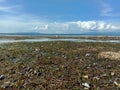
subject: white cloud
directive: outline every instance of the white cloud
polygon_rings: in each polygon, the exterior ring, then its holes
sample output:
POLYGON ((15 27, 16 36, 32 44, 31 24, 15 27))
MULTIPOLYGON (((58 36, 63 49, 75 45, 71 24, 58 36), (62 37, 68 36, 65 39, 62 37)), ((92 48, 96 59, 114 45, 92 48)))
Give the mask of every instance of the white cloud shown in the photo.
POLYGON ((112 8, 108 7, 106 8, 104 8, 101 13, 102 16, 110 16, 110 13, 114 10, 112 8))
POLYGON ((98 0, 98 1, 101 6, 101 11, 100 15, 102 16, 115 17, 120 17, 120 13, 118 12, 114 12, 114 8, 112 4, 113 3, 106 2, 102 0, 98 0))
POLYGON ((117 32, 120 31, 120 23, 108 23, 104 21, 76 21, 60 22, 52 22, 41 20, 38 19, 30 16, 20 16, 16 17, 12 16, 14 17, 8 16, 9 17, 5 16, 7 17, 1 17, 0 20, 0 32, 28 32, 32 32, 49 33, 81 33, 91 31, 99 31, 106 32, 113 31, 117 32))
POLYGON ((42 25, 36 26, 32 29, 34 30, 48 30, 48 25, 46 24, 47 25, 42 25))
POLYGON ((36 28, 32 30, 36 30, 37 32, 41 32, 48 33, 46 32, 52 33, 58 33, 56 32, 63 33, 79 33, 91 31, 101 31, 105 32, 114 31, 119 31, 120 29, 119 25, 113 24, 112 23, 108 23, 101 21, 73 21, 75 22, 71 21, 69 22, 63 22, 59 23, 61 22, 53 23, 50 22, 42 23, 43 27, 44 25, 45 30, 45 32, 43 31, 44 29, 38 28, 42 25, 38 25, 37 28, 36 28), (47 28, 45 28, 46 24, 47 26, 47 28))
POLYGON ((101 7, 102 7, 101 11, 101 15, 104 16, 109 16, 110 14, 111 12, 112 14, 113 9, 111 5, 110 4, 105 2, 102 0, 100 0, 101 7))
POLYGON ((0 6, 0 12, 4 12, 11 13, 15 13, 16 11, 14 10, 20 6, 15 5, 17 6, 0 6))
POLYGON ((21 5, 15 4, 10 4, 8 0, 0 0, 0 13, 8 13, 13 14, 17 13, 17 12, 21 7, 21 5))

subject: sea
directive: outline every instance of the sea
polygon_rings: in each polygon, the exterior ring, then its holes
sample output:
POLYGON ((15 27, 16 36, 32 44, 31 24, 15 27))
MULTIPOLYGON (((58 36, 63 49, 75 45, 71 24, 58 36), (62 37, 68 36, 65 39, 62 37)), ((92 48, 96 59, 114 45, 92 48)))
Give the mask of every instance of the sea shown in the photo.
POLYGON ((10 37, 15 36, 44 36, 44 38, 28 39, 17 40, 6 38, 8 39, 0 39, 0 44, 3 43, 7 43, 22 42, 41 42, 56 41, 63 41, 78 42, 105 42, 116 43, 120 43, 120 40, 98 40, 84 39, 74 39, 71 37, 91 37, 95 36, 100 37, 98 36, 102 37, 100 36, 115 37, 120 37, 120 33, 113 34, 109 34, 103 33, 105 34, 98 34, 100 33, 96 34, 47 34, 33 33, 1 33, 0 36, 10 36, 8 37, 12 36, 10 37), (68 38, 64 38, 66 39, 60 38, 56 39, 54 38, 48 38, 49 36, 62 37, 70 37, 68 38))

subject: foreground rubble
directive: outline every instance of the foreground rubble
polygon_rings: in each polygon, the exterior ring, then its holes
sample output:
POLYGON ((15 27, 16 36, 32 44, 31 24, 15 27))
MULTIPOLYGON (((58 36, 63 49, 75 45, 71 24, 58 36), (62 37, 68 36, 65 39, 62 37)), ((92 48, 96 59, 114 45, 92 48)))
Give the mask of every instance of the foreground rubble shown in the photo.
POLYGON ((0 90, 119 90, 120 88, 120 63, 119 56, 118 52, 120 51, 120 44, 118 43, 114 44, 110 43, 87 43, 65 42, 42 42, 40 43, 17 43, 5 44, 0 46, 0 90), (116 56, 112 59, 112 55, 116 56), (107 57, 105 56, 108 55, 107 57))

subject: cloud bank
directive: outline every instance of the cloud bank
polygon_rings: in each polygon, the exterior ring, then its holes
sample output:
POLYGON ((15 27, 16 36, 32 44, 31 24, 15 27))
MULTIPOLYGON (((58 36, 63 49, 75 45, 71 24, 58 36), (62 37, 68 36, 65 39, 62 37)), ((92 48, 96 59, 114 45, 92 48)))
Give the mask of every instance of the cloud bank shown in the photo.
POLYGON ((32 18, 27 20, 26 19, 24 20, 25 17, 20 17, 16 18, 6 18, 6 19, 4 18, 0 20, 0 32, 3 33, 10 32, 8 33, 19 32, 31 32, 48 33, 81 33, 93 31, 103 32, 107 32, 114 31, 116 32, 120 30, 120 25, 119 23, 115 24, 117 23, 108 23, 104 21, 76 21, 60 22, 52 22, 36 19, 32 18))

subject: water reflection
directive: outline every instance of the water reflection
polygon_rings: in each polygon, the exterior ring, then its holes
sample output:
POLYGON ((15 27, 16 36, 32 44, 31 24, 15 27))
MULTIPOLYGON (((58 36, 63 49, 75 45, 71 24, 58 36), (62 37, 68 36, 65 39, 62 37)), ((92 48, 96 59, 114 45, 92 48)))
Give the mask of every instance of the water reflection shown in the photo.
POLYGON ((0 39, 0 43, 8 43, 21 42, 40 42, 53 41, 65 41, 78 42, 107 42, 120 43, 120 40, 97 40, 83 39, 75 39, 71 38, 67 39, 57 39, 45 38, 42 38, 38 39, 30 39, 18 40, 4 39, 0 39))

